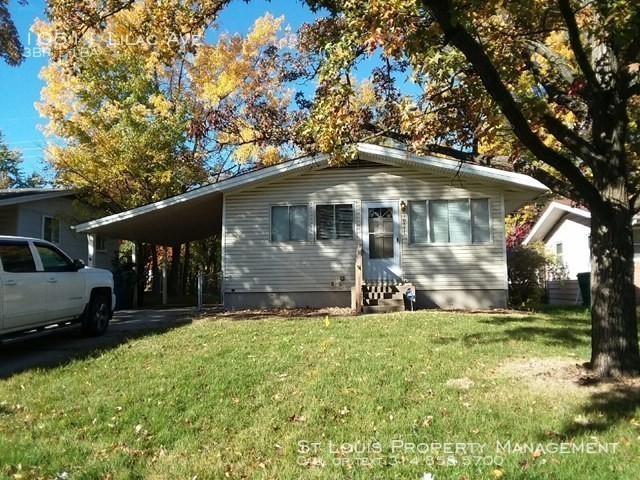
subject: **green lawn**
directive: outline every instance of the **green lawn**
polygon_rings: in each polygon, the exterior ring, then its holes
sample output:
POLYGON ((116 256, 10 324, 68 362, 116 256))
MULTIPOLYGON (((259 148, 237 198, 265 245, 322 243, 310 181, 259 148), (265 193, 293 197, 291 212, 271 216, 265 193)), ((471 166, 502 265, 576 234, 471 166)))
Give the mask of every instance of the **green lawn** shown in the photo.
POLYGON ((428 312, 336 318, 281 319, 203 319, 163 334, 145 337, 61 367, 26 372, 0 382, 0 475, 4 478, 53 478, 88 479, 197 479, 218 478, 297 479, 301 478, 418 479, 430 472, 441 479, 640 479, 640 413, 637 388, 624 385, 577 387, 567 378, 559 380, 544 370, 546 359, 555 359, 548 365, 586 361, 589 353, 589 326, 585 312, 557 311, 535 315, 428 312), (542 444, 542 451, 519 451, 532 445, 542 444), (529 364, 543 368, 525 370, 529 364))

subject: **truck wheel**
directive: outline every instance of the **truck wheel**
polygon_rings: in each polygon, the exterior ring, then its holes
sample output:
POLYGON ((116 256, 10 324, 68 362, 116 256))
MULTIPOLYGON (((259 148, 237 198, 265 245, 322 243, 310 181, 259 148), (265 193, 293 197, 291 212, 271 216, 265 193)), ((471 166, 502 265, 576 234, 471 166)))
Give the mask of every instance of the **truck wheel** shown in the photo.
POLYGON ((85 335, 90 336, 100 336, 106 332, 109 322, 109 303, 106 295, 99 293, 92 295, 86 316, 82 323, 82 330, 85 335))

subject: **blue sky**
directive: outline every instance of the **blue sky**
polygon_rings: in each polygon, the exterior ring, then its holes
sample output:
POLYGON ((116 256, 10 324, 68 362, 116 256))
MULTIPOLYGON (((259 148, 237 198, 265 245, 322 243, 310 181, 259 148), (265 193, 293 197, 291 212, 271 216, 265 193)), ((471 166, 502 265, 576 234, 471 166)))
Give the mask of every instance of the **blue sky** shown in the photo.
MULTIPOLYGON (((35 37, 29 30, 35 18, 45 19, 45 0, 30 0, 27 5, 21 6, 14 0, 10 0, 10 11, 17 27, 28 57, 19 67, 11 67, 0 61, 0 127, 10 148, 20 150, 23 154, 23 170, 28 173, 35 171, 49 178, 43 158, 43 149, 47 140, 38 126, 44 122, 35 109, 34 103, 38 101, 43 83, 38 77, 39 70, 47 63, 47 58, 37 54, 35 37)), ((267 11, 277 16, 285 15, 285 22, 295 30, 304 22, 313 20, 313 15, 307 8, 297 1, 287 0, 254 0, 248 4, 240 0, 235 0, 221 15, 218 22, 222 31, 245 33, 257 18, 267 11)))

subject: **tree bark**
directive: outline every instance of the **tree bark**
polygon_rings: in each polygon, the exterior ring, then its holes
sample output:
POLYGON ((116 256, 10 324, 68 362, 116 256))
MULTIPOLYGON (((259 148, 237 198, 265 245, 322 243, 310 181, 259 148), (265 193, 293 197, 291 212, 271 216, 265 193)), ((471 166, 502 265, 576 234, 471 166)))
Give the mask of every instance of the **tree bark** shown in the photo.
POLYGON ((624 208, 626 193, 625 189, 617 189, 618 196, 622 196, 617 208, 602 204, 597 207, 591 204, 591 310, 592 332, 592 353, 590 365, 595 374, 600 377, 635 375, 640 374, 640 357, 638 338, 634 277, 632 218, 634 212, 628 207, 624 208))

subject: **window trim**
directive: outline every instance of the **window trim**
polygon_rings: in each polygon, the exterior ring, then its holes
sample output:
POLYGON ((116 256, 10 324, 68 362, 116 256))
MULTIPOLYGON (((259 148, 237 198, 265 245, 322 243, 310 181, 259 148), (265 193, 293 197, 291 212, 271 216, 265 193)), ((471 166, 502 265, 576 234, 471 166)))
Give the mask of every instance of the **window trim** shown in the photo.
POLYGON ((319 202, 314 204, 313 213, 313 218, 314 240, 319 243, 328 242, 348 242, 355 243, 356 239, 356 205, 352 202, 346 202, 324 203, 319 202), (318 229, 319 225, 318 220, 318 207, 330 206, 334 207, 334 224, 335 222, 335 206, 346 205, 351 206, 352 211, 351 234, 351 238, 332 238, 322 239, 318 237, 318 229))
POLYGON ((309 242, 310 212, 309 203, 287 203, 285 204, 269 204, 269 243, 274 244, 294 244, 307 243, 309 242), (273 227, 272 223, 273 219, 273 207, 304 207, 306 210, 306 235, 304 240, 294 240, 290 239, 286 240, 273 240, 273 227))
POLYGON ((407 243, 409 247, 414 246, 471 246, 490 245, 494 243, 493 218, 491 213, 492 209, 492 199, 489 197, 467 197, 463 198, 432 198, 424 200, 409 200, 407 209, 408 221, 408 228, 407 243), (458 201, 466 199, 468 206, 468 219, 470 242, 430 242, 432 229, 431 214, 431 204, 435 201, 458 201), (472 200, 486 200, 487 204, 489 225, 489 240, 484 242, 473 242, 473 235, 472 200), (420 203, 425 204, 425 220, 426 224, 425 233, 425 237, 423 241, 411 241, 413 232, 411 208, 411 203, 420 203))

